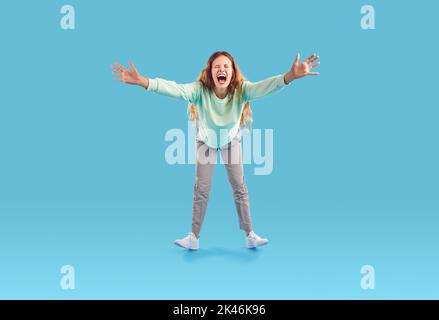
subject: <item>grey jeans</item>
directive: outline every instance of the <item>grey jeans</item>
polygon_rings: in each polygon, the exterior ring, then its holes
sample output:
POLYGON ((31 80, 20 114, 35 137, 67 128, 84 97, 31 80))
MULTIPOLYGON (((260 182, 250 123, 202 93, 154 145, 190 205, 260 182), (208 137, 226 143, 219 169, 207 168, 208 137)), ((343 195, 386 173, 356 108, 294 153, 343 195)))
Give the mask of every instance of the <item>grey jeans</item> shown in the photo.
POLYGON ((230 142, 226 145, 220 148, 212 148, 208 146, 201 140, 197 136, 196 143, 196 164, 195 168, 196 172, 193 201, 192 231, 198 238, 205 215, 211 186, 213 169, 216 163, 218 150, 220 150, 222 159, 227 171, 228 179, 232 187, 234 199, 239 221, 240 229, 247 231, 252 230, 252 227, 250 215, 249 196, 243 173, 242 151, 241 144, 242 135, 239 129, 237 136, 230 142))

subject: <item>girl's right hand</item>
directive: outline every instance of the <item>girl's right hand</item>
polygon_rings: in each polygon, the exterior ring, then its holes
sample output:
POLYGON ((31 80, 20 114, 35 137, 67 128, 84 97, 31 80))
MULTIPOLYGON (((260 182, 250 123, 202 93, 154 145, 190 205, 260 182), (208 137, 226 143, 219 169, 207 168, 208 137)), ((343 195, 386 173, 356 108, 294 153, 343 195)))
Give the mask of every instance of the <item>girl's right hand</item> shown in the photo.
POLYGON ((146 89, 148 86, 149 82, 147 78, 141 76, 134 65, 130 60, 129 62, 130 67, 131 65, 131 70, 129 70, 124 67, 120 64, 117 64, 112 66, 113 70, 113 74, 114 74, 119 77, 118 78, 114 78, 118 81, 130 84, 143 86, 146 89))

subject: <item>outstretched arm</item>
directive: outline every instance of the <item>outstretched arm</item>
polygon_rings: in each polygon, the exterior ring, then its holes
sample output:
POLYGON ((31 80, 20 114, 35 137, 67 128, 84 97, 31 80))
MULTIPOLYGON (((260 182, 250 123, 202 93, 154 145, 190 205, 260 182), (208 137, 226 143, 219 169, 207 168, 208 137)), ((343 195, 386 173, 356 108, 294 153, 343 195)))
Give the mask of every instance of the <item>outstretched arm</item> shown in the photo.
POLYGON ((280 89, 286 86, 284 79, 284 74, 278 74, 280 75, 270 77, 266 79, 257 82, 243 81, 242 85, 242 89, 244 101, 252 100, 263 97, 280 89))
POLYGON ((185 100, 194 103, 197 99, 199 92, 199 83, 195 82, 186 84, 179 84, 173 81, 158 78, 152 79, 141 76, 132 62, 130 61, 131 70, 127 69, 120 64, 113 65, 113 73, 118 76, 117 81, 140 86, 149 91, 155 92, 164 95, 185 100))
POLYGON ((301 78, 307 75, 317 75, 317 72, 311 72, 310 70, 320 64, 320 62, 313 64, 319 57, 314 54, 299 64, 300 55, 297 54, 296 58, 291 68, 287 73, 276 76, 270 77, 264 80, 257 82, 253 83, 248 81, 244 81, 242 85, 244 100, 251 100, 259 98, 265 96, 282 88, 292 82, 293 80, 301 78))

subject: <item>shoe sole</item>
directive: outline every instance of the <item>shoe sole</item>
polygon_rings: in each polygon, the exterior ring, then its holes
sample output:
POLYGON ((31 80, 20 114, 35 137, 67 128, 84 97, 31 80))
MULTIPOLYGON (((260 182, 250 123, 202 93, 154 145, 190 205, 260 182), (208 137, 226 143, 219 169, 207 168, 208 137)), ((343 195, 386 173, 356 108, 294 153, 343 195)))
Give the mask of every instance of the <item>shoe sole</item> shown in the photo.
POLYGON ((174 244, 182 248, 190 250, 194 250, 195 251, 199 249, 200 248, 189 248, 182 245, 176 242, 174 242, 174 244))
POLYGON ((270 242, 266 242, 266 243, 256 246, 250 246, 246 245, 246 248, 251 249, 261 247, 266 245, 270 242))

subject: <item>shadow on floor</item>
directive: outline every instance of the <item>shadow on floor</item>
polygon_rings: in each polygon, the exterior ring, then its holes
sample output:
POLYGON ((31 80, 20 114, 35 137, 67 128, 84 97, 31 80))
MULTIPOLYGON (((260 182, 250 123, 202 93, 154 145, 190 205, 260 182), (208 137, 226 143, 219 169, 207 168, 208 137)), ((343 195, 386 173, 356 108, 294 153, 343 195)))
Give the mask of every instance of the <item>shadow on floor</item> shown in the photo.
POLYGON ((190 250, 182 250, 182 255, 185 261, 192 262, 198 261, 209 258, 222 258, 238 262, 250 262, 256 260, 260 255, 262 249, 249 249, 245 248, 230 250, 232 249, 218 248, 208 248, 206 249, 202 248, 196 251, 190 250))

